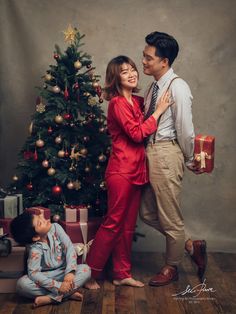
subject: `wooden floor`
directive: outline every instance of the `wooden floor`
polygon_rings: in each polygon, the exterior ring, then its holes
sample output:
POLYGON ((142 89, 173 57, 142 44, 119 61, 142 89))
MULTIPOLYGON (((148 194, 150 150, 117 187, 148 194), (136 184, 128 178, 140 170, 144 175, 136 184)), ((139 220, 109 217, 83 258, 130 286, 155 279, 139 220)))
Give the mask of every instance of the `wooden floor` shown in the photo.
MULTIPOLYGON (((180 276, 179 281, 164 287, 151 287, 147 285, 143 288, 119 287, 114 287, 109 281, 101 282, 101 289, 97 291, 90 291, 82 289, 84 296, 83 302, 67 301, 59 305, 51 305, 32 310, 30 301, 21 298, 14 294, 0 294, 0 314, 28 314, 32 313, 37 314, 95 314, 99 313, 106 314, 131 314, 135 313, 140 314, 152 314, 156 313, 161 314, 197 314, 236 313, 236 254, 216 253, 210 253, 208 256, 208 268, 206 274, 206 279, 204 289, 206 291, 199 292, 199 282, 196 276, 196 270, 189 257, 185 256, 179 271, 180 276), (184 295, 173 296, 174 294, 181 293, 183 294, 189 284, 192 290, 184 295)), ((140 279, 147 283, 151 276, 160 268, 163 263, 164 259, 163 255, 159 253, 134 253, 132 257, 133 263, 133 273, 135 277, 140 279)))

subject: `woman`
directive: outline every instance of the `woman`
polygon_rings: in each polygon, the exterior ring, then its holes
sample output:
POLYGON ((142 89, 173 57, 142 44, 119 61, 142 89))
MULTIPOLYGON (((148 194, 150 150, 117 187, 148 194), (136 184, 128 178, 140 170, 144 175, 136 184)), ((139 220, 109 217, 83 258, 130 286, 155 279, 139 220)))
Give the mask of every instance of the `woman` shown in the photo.
MULTIPOLYGON (((136 287, 143 287, 144 284, 132 278, 131 273, 131 249, 132 241, 138 210, 140 205, 141 189, 142 185, 148 181, 148 175, 145 156, 144 139, 156 131, 158 118, 166 110, 169 105, 169 97, 167 93, 162 97, 158 105, 158 109, 145 121, 142 112, 143 98, 138 96, 134 96, 133 93, 138 91, 137 87, 138 81, 138 71, 134 62, 125 56, 118 56, 110 61, 107 67, 105 83, 105 99, 110 101, 109 103, 107 121, 108 129, 112 139, 112 151, 106 171, 106 178, 108 193, 108 211, 103 224, 100 226, 88 255, 87 262, 91 269, 93 278, 97 278, 103 269, 110 255, 112 254, 113 268, 113 284, 118 285, 128 285, 136 287)), ((86 286, 91 289, 96 289, 100 286, 92 279, 86 286)))

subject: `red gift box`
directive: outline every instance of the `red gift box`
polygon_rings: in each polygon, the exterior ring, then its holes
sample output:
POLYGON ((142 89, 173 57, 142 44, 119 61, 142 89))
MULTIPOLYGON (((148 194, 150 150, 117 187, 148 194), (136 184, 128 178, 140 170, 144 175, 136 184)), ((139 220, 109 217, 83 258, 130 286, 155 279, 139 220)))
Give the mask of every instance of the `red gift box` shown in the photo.
POLYGON ((0 219, 0 227, 4 228, 3 229, 3 233, 5 234, 6 233, 10 235, 11 235, 10 232, 10 224, 12 220, 12 218, 4 218, 0 219))
POLYGON ((194 158, 196 166, 204 172, 208 173, 212 172, 212 171, 214 167, 214 159, 215 141, 215 137, 213 136, 209 136, 200 134, 195 137, 194 154, 194 158))
POLYGON ((86 206, 80 205, 77 206, 73 205, 66 205, 65 207, 64 205, 65 215, 65 221, 68 222, 87 222, 88 220, 88 209, 86 206))
POLYGON ((40 206, 33 206, 35 207, 31 207, 24 210, 26 210, 33 214, 37 214, 35 215, 41 214, 39 213, 43 211, 45 220, 46 219, 50 219, 51 215, 50 209, 48 208, 47 208, 40 206))
POLYGON ((95 217, 97 218, 92 218, 87 222, 71 222, 59 221, 59 222, 63 228, 70 238, 76 250, 78 257, 78 263, 84 262, 86 258, 87 253, 91 245, 94 238, 99 227, 103 221, 103 218, 99 217, 95 217))

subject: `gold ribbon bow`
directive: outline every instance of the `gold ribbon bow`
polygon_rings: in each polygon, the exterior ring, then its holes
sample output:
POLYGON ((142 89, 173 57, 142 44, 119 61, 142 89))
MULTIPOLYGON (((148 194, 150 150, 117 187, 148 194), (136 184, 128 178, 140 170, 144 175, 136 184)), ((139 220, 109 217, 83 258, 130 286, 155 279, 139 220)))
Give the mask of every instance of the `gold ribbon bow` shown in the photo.
POLYGON ((81 256, 82 254, 82 263, 84 263, 86 259, 88 253, 93 242, 93 240, 90 240, 88 243, 84 244, 85 243, 80 243, 74 244, 74 247, 78 256, 81 256))
POLYGON ((199 154, 195 154, 195 160, 198 162, 200 162, 200 169, 206 168, 206 159, 211 159, 212 157, 212 155, 210 155, 206 152, 203 151, 203 147, 204 141, 206 138, 206 136, 202 136, 199 140, 200 140, 200 152, 199 154))

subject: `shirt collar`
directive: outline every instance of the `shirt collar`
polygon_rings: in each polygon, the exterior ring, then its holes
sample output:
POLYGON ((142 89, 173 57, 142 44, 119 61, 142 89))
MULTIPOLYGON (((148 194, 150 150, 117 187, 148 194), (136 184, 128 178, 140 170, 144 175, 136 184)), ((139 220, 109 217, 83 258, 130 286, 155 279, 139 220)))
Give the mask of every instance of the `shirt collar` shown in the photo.
POLYGON ((157 81, 156 81, 158 85, 159 89, 160 89, 164 86, 166 82, 170 80, 172 75, 173 75, 174 72, 172 68, 171 68, 157 81))

